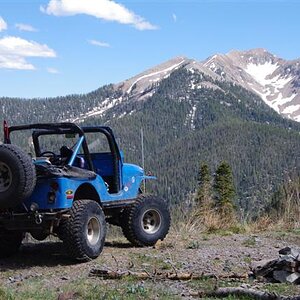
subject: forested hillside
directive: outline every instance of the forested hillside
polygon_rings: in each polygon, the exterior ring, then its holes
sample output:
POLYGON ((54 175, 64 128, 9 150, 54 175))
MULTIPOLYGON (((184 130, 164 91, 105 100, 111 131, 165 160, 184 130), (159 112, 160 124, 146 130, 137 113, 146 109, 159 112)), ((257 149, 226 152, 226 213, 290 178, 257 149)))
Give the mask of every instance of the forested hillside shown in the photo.
POLYGON ((238 193, 237 202, 243 210, 256 213, 268 204, 277 186, 291 173, 297 173, 300 166, 299 148, 300 148, 299 124, 283 118, 270 108, 256 95, 233 83, 216 80, 202 73, 180 68, 158 83, 154 83, 145 93, 151 92, 150 96, 141 100, 123 92, 112 85, 106 86, 86 95, 74 95, 49 99, 35 99, 29 100, 0 98, 1 107, 0 118, 8 120, 10 124, 41 122, 53 122, 73 120, 82 124, 107 124, 113 128, 127 161, 141 163, 140 129, 143 128, 145 143, 145 169, 157 175, 159 179, 151 188, 173 203, 182 201, 196 189, 197 170, 201 161, 208 161, 212 170, 223 160, 228 161, 232 167, 235 183, 238 193))

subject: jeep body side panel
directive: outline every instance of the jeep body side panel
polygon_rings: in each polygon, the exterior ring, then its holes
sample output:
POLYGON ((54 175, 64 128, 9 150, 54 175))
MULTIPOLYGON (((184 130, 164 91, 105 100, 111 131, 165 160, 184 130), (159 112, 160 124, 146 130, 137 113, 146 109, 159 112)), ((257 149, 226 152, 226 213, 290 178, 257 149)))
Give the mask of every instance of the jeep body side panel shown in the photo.
POLYGON ((133 199, 137 197, 139 190, 142 181, 148 177, 144 175, 143 169, 135 165, 129 164, 123 164, 123 178, 122 189, 117 193, 109 193, 107 186, 101 176, 96 175, 95 179, 87 181, 86 179, 80 178, 73 178, 59 177, 40 179, 38 181, 32 196, 24 202, 28 210, 33 202, 34 203, 38 204, 39 210, 47 210, 51 209, 55 210, 60 209, 66 209, 71 207, 77 190, 79 188, 84 184, 88 184, 95 188, 95 190, 99 196, 101 204, 105 205, 111 202, 133 199), (54 196, 54 200, 50 198, 54 196))
MULTIPOLYGON (((53 210, 71 208, 73 203, 74 197, 78 188, 82 185, 87 183, 87 180, 82 178, 69 178, 63 177, 55 178, 48 179, 50 178, 39 179, 37 183, 34 191, 31 197, 24 202, 24 203, 29 210, 31 204, 34 203, 38 204, 39 210, 44 210, 55 209, 53 210), (53 197, 54 193, 54 201, 49 197, 53 197)), ((101 199, 101 194, 106 193, 106 186, 103 180, 99 175, 93 180, 89 180, 88 183, 95 188, 101 199)))

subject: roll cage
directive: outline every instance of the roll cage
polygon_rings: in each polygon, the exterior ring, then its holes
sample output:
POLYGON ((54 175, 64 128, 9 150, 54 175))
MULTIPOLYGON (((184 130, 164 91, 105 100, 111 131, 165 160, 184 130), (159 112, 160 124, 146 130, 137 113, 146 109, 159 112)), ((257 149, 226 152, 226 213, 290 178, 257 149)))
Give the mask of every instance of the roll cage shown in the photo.
POLYGON ((70 160, 69 165, 73 165, 72 164, 78 152, 81 145, 83 150, 83 155, 85 159, 87 168, 91 171, 95 172, 95 170, 93 162, 85 136, 85 133, 101 133, 105 135, 107 139, 111 152, 113 160, 113 173, 115 174, 115 178, 114 183, 116 192, 120 190, 121 180, 120 181, 122 158, 112 130, 106 126, 88 126, 80 127, 76 124, 67 122, 63 123, 41 123, 25 125, 13 126, 8 127, 7 123, 4 120, 4 143, 11 144, 10 134, 15 131, 29 130, 33 130, 32 134, 32 138, 35 152, 37 157, 41 156, 41 152, 39 140, 40 136, 48 135, 65 134, 78 134, 79 139, 75 146, 75 150, 70 160))

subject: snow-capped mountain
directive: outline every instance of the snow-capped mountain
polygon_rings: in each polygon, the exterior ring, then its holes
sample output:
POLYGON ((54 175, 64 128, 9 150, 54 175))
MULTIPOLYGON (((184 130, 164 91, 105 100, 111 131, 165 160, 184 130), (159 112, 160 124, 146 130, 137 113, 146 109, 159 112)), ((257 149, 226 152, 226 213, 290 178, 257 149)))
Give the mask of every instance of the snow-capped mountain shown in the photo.
MULTIPOLYGON (((220 82, 229 82, 238 85, 259 96, 264 102, 278 113, 287 118, 300 122, 300 60, 289 61, 279 58, 263 49, 255 49, 247 51, 232 51, 226 54, 216 54, 203 61, 198 61, 184 57, 177 57, 156 66, 122 82, 112 85, 112 90, 105 99, 95 99, 94 105, 87 110, 80 111, 66 120, 76 122, 82 122, 92 117, 103 117, 107 116, 120 118, 126 115, 134 113, 137 109, 139 105, 151 98, 156 92, 162 82, 179 69, 184 69, 188 71, 190 75, 190 84, 185 90, 187 96, 192 90, 207 89, 223 90, 220 86, 220 82), (196 74, 204 74, 207 79, 196 82, 194 78, 196 74)), ((192 109, 189 114, 194 115, 195 105, 192 112, 192 109)), ((229 91, 223 91, 225 94, 229 91)))
MULTIPOLYGON (((288 61, 277 57, 264 49, 255 49, 247 51, 232 51, 227 54, 217 54, 203 61, 198 61, 184 57, 177 57, 144 72, 130 79, 115 85, 115 88, 121 90, 123 95, 123 99, 129 99, 144 100, 151 96, 155 93, 155 89, 160 83, 164 79, 170 76, 170 74, 179 68, 185 68, 193 73, 198 72, 206 74, 214 80, 233 82, 260 96, 263 101, 280 114, 295 121, 300 121, 300 60, 288 61)), ((192 89, 204 87, 209 88, 220 88, 212 81, 203 82, 197 88, 192 81, 191 84, 192 89)), ((112 101, 116 102, 116 98, 112 101)))
POLYGON ((284 116, 296 121, 300 121, 300 60, 289 61, 279 58, 263 49, 254 49, 247 51, 232 51, 225 55, 220 54, 215 55, 203 62, 204 66, 212 71, 224 80, 230 80, 259 95, 263 100, 266 103, 276 111, 284 116))

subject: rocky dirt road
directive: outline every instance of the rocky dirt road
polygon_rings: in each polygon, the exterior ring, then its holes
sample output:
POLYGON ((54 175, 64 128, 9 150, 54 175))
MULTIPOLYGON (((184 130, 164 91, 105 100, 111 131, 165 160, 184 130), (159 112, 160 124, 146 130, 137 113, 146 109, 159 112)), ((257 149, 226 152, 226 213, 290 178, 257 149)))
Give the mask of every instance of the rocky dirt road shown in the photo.
POLYGON ((0 260, 0 299, 134 299, 192 299, 195 291, 212 288, 216 285, 239 285, 244 283, 288 294, 300 294, 300 289, 296 286, 288 286, 284 284, 272 285, 249 280, 218 280, 219 277, 250 274, 252 262, 278 257, 278 250, 286 246, 300 247, 300 235, 296 233, 265 233, 256 235, 242 234, 225 235, 179 234, 173 232, 162 242, 157 244, 155 248, 134 248, 122 237, 108 236, 104 250, 99 258, 91 262, 78 264, 70 262, 61 243, 54 240, 39 243, 25 242, 19 254, 4 260, 0 260), (88 276, 92 268, 115 270, 129 270, 137 272, 147 272, 152 279, 142 281, 131 278, 116 280, 104 280, 100 278, 88 276), (198 280, 181 281, 159 280, 154 275, 158 272, 174 272, 212 275, 216 278, 198 280))

